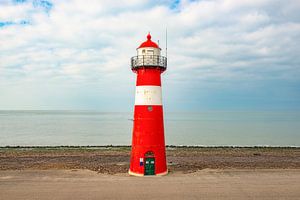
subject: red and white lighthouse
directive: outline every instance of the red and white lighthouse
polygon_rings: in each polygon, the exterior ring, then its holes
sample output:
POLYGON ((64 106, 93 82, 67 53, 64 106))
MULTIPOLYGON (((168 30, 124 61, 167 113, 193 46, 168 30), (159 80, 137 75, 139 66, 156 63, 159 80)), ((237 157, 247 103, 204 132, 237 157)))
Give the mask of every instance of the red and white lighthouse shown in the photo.
POLYGON ((166 162, 163 113, 161 82, 161 74, 167 69, 167 58, 162 56, 161 55, 161 48, 156 43, 151 40, 150 32, 147 36, 147 41, 143 42, 137 49, 137 56, 131 57, 131 68, 137 75, 135 98, 134 115, 134 121, 132 139, 132 146, 130 164, 129 174, 137 176, 152 175, 164 175, 168 173, 166 162))

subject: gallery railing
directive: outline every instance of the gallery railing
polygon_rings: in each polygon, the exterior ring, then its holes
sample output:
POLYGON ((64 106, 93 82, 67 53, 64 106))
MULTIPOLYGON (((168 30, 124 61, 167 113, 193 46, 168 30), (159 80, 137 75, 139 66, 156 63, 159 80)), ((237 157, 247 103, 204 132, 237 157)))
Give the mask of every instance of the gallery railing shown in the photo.
POLYGON ((137 70, 138 68, 147 67, 155 68, 159 68, 164 71, 167 67, 167 58, 163 56, 145 55, 147 56, 135 56, 131 58, 131 66, 132 70, 137 70))

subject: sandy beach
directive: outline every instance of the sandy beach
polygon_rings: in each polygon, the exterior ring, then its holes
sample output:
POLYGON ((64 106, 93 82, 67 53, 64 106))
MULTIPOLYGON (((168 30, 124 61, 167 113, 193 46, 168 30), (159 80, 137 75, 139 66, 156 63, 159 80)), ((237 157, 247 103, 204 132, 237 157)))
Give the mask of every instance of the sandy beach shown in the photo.
POLYGON ((167 154, 168 166, 170 173, 165 177, 133 177, 128 175, 130 147, 65 147, 19 148, 0 148, 0 199, 134 199, 256 199, 297 199, 300 195, 300 148, 255 148, 211 147, 207 148, 185 147, 167 147, 167 154))
POLYGON ((300 170, 296 169, 238 170, 233 169, 229 170, 206 169, 197 172, 186 174, 176 173, 163 177, 132 177, 124 173, 112 175, 101 174, 88 170, 30 170, 20 171, 18 170, 0 171, 0 199, 28 200, 37 199, 53 200, 60 199, 71 199, 75 200, 86 199, 94 200, 99 199, 201 199, 270 199, 285 199, 294 200, 299 199, 300 193, 300 170))

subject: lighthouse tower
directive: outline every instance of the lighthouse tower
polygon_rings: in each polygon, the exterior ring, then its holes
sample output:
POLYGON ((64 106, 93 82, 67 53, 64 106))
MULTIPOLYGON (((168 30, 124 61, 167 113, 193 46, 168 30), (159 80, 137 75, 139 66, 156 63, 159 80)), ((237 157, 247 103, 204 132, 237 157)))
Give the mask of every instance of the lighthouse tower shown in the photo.
POLYGON ((135 98, 134 115, 134 121, 132 139, 132 146, 130 164, 129 174, 137 176, 152 175, 163 175, 167 174, 167 170, 165 148, 164 130, 161 83, 161 74, 167 69, 167 58, 162 56, 160 47, 155 42, 151 41, 150 32, 147 36, 147 41, 143 42, 137 49, 137 56, 131 57, 131 68, 137 75, 135 98))

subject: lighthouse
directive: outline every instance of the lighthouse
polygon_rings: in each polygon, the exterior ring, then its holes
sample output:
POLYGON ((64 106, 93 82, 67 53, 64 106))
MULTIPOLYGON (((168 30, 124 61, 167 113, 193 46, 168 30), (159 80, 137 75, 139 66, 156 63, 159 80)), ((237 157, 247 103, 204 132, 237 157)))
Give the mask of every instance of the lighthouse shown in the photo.
POLYGON ((150 32, 147 36, 147 40, 140 45, 137 49, 137 56, 131 57, 131 68, 133 72, 137 74, 135 96, 134 115, 132 139, 132 146, 131 153, 129 174, 137 176, 152 175, 163 175, 167 174, 166 156, 165 149, 164 126, 163 113, 161 79, 161 74, 167 69, 167 58, 162 56, 161 55, 161 48, 156 43, 151 40, 150 32))

